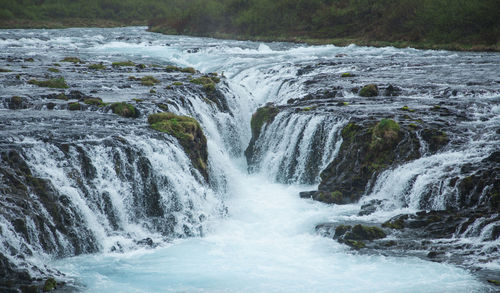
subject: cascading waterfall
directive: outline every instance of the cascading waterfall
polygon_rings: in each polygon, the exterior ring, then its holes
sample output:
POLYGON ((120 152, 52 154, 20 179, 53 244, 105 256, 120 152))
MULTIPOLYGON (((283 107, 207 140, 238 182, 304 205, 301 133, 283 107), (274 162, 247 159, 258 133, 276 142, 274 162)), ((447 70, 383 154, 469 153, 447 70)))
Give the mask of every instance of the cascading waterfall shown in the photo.
POLYGON ((347 121, 327 114, 321 115, 309 115, 287 111, 278 114, 270 124, 264 126, 261 134, 255 144, 252 159, 255 163, 249 166, 251 172, 261 171, 271 178, 283 183, 294 183, 311 184, 318 183, 319 174, 336 155, 342 141, 340 132, 347 121))
MULTIPOLYGON (((463 176, 460 170, 465 165, 478 163, 497 148, 496 131, 489 131, 460 149, 454 146, 432 155, 422 144, 422 157, 379 174, 370 193, 365 195, 362 203, 374 199, 384 200, 381 209, 369 216, 357 216, 361 204, 329 205, 297 197, 299 192, 315 188, 320 174, 337 155, 342 143, 342 130, 351 117, 363 111, 366 117, 388 104, 372 105, 342 103, 353 99, 352 81, 337 79, 342 72, 353 71, 362 76, 356 85, 366 82, 389 83, 401 68, 418 85, 432 82, 420 69, 429 62, 443 63, 437 75, 444 79, 460 57, 448 52, 429 52, 410 49, 319 46, 315 47, 287 44, 262 44, 144 33, 142 28, 102 29, 24 32, 19 38, 3 37, 0 44, 9 54, 44 54, 43 67, 71 53, 93 61, 125 60, 196 67, 204 73, 217 72, 224 76, 217 86, 220 94, 210 95, 190 87, 173 87, 168 94, 151 94, 151 99, 137 106, 142 116, 136 120, 114 118, 100 110, 67 115, 62 103, 55 105, 52 112, 29 99, 32 109, 7 112, 14 122, 6 123, 2 145, 12 147, 29 169, 31 203, 27 210, 19 210, 9 218, 0 213, 1 250, 16 264, 29 263, 35 276, 55 268, 66 274, 66 280, 78 288, 91 292, 133 291, 294 292, 357 292, 370 290, 376 292, 482 292, 488 289, 468 272, 451 265, 428 262, 411 257, 398 258, 350 253, 345 246, 316 234, 313 227, 322 222, 381 221, 401 210, 441 209, 455 206, 454 189, 449 183, 450 178, 463 176), (150 130, 144 118, 166 108, 172 113, 193 117, 199 121, 207 138, 210 182, 205 182, 175 138, 150 130), (269 101, 284 109, 269 123, 264 125, 254 147, 253 161, 247 167, 242 154, 251 139, 250 122, 252 112, 269 101), (340 104, 348 111, 342 115, 318 111, 301 104, 286 108, 289 101, 308 95, 325 96, 324 91, 337 91, 340 104), (54 124, 60 125, 48 138, 36 132, 54 124), (46 198, 57 198, 57 206, 48 206, 46 198), (15 221, 27 213, 26 222, 15 221), (26 236, 19 232, 25 226, 26 236)), ((116 95, 131 98, 144 97, 144 89, 135 85, 120 87, 116 80, 126 79, 126 70, 119 73, 97 73, 95 89, 110 101, 121 101, 116 95)), ((471 128, 473 134, 484 125, 498 126, 498 106, 484 110, 481 105, 497 98, 495 94, 480 95, 474 119, 456 127, 471 128)), ((466 241, 487 240, 496 224, 487 220, 473 224, 460 236, 466 241)), ((485 254, 499 245, 497 239, 486 244, 485 254)), ((95 85, 72 81, 81 91, 95 85)), ((422 97, 409 96, 416 99, 433 100, 431 89, 422 97)), ((497 57, 491 57, 480 66, 493 66, 497 57)), ((9 95, 22 94, 22 87, 9 90, 9 95)), ((5 161, 14 166, 18 163, 11 154, 5 161)), ((9 203, 0 200, 0 209, 9 210, 9 203)), ((39 89, 30 89, 35 98, 39 89)))

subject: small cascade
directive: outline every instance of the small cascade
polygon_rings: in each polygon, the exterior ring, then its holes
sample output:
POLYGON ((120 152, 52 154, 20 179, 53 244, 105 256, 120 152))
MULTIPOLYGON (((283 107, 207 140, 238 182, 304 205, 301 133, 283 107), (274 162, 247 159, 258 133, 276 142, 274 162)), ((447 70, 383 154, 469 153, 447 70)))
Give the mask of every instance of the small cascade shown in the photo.
POLYGON ((340 133, 347 120, 326 114, 310 115, 288 111, 283 111, 277 115, 271 123, 263 126, 262 133, 255 143, 251 161, 255 163, 249 165, 249 171, 254 172, 260 171, 279 182, 286 183, 315 184, 319 182, 319 174, 336 155, 342 141, 340 133))

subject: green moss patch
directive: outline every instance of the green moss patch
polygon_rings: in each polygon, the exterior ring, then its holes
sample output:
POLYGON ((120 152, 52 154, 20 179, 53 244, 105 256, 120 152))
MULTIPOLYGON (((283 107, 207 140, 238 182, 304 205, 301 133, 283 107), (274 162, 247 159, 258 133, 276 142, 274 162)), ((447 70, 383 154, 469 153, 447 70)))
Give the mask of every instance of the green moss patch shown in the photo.
POLYGON ((377 85, 373 84, 369 84, 365 86, 359 91, 359 95, 363 97, 371 97, 378 96, 379 92, 377 85))
POLYGON ((76 57, 67 57, 63 58, 60 62, 70 62, 75 64, 80 63, 85 63, 85 62, 76 57))
POLYGON ((400 128, 399 124, 395 121, 391 119, 383 119, 376 124, 372 131, 372 140, 370 145, 374 150, 378 146, 386 146, 391 144, 399 138, 399 134, 400 128))
POLYGON ((200 127, 197 121, 193 118, 185 116, 181 116, 171 113, 163 113, 151 114, 148 118, 148 122, 153 129, 170 134, 180 140, 194 140, 194 134, 200 127))
POLYGON ((385 238, 387 236, 385 232, 380 228, 375 226, 366 226, 358 224, 353 227, 350 231, 345 234, 344 239, 355 240, 372 240, 385 238))
POLYGON ((260 134, 261 129, 264 124, 272 122, 274 118, 279 112, 279 110, 275 107, 271 105, 272 106, 267 106, 257 109, 256 113, 253 114, 251 120, 251 128, 253 137, 257 138, 260 134))
POLYGON ((68 106, 68 110, 73 111, 81 110, 81 104, 77 102, 72 102, 74 103, 69 103, 68 106))
POLYGON ((411 109, 407 106, 402 106, 404 107, 400 108, 400 110, 405 111, 411 112, 415 112, 415 110, 413 109, 411 109))
POLYGON ((39 81, 34 79, 33 79, 27 82, 30 84, 36 85, 40 87, 57 88, 67 88, 69 87, 63 77, 59 77, 61 78, 56 78, 52 79, 39 81))
POLYGON ((49 72, 58 73, 60 72, 60 70, 56 68, 48 68, 48 70, 49 72))
POLYGON ((105 102, 104 104, 101 98, 86 98, 85 100, 84 98, 84 103, 88 105, 92 105, 96 106, 101 107, 105 106, 105 102))
POLYGON ((154 85, 159 83, 161 82, 152 76, 145 76, 141 78, 141 84, 145 86, 154 86, 154 85))
POLYGON ((193 164, 201 173, 208 180, 207 163, 208 154, 207 152, 206 139, 199 124, 195 119, 190 117, 177 115, 169 112, 153 114, 148 116, 148 122, 151 128, 158 131, 168 133, 177 139, 189 157, 193 164))
POLYGON ((355 75, 351 73, 347 72, 345 73, 344 73, 340 76, 344 78, 347 77, 354 77, 355 75))
POLYGON ((211 92, 215 91, 216 87, 215 84, 220 82, 220 78, 216 77, 217 76, 204 75, 204 76, 197 78, 191 79, 190 82, 195 84, 202 85, 204 90, 207 92, 211 92))
POLYGON ((12 70, 3 68, 0 68, 0 72, 6 73, 7 72, 12 72, 12 70))
POLYGON ((57 283, 54 278, 48 278, 45 282, 42 289, 43 292, 49 292, 57 288, 57 283))
POLYGON ((131 61, 122 61, 118 62, 114 62, 112 63, 112 67, 130 67, 135 66, 135 63, 131 61))
POLYGON ((119 102, 111 104, 111 108, 113 113, 123 117, 130 118, 136 118, 139 116, 139 112, 133 105, 126 103, 122 102, 119 102))
POLYGON ((101 63, 94 63, 96 64, 92 64, 88 66, 89 69, 94 70, 105 70, 106 68, 106 66, 101 63))

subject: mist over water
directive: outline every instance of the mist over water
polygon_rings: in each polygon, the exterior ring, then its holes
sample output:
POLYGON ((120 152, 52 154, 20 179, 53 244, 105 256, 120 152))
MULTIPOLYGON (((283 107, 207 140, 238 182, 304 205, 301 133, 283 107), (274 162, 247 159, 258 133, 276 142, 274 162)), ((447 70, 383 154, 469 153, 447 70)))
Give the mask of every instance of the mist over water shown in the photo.
MULTIPOLYGON (((317 46, 276 43, 269 44, 163 35, 144 32, 144 28, 91 29, 29 32, 22 38, 0 40, 0 46, 14 45, 27 54, 71 55, 76 53, 84 59, 99 60, 131 60, 139 62, 191 66, 202 71, 223 73, 228 82, 223 86, 233 116, 223 113, 215 113, 203 103, 194 102, 191 106, 178 109, 178 114, 193 116, 200 122, 207 137, 211 175, 215 178, 212 187, 204 186, 183 174, 188 174, 188 159, 174 142, 163 146, 161 141, 132 134, 124 135, 128 143, 135 146, 154 162, 153 169, 171 182, 174 188, 162 192, 176 194, 199 213, 184 221, 195 234, 185 238, 182 231, 176 231, 184 238, 170 239, 154 249, 135 248, 129 239, 109 236, 106 231, 107 220, 89 210, 84 212, 90 225, 102 227, 97 237, 103 253, 53 260, 53 264, 68 276, 69 281, 85 292, 480 292, 487 290, 470 272, 452 265, 425 261, 414 257, 393 257, 381 255, 366 255, 351 251, 348 247, 317 234, 314 228, 318 223, 360 220, 375 222, 403 210, 418 211, 418 197, 427 182, 425 176, 439 176, 457 159, 473 163, 483 158, 492 145, 484 144, 483 151, 463 153, 448 152, 432 158, 426 157, 387 173, 378 181, 370 198, 388 199, 391 208, 367 217, 356 216, 360 205, 330 205, 299 198, 298 192, 315 189, 319 177, 308 174, 307 169, 315 162, 320 172, 338 152, 341 141, 339 132, 348 121, 327 115, 309 117, 281 112, 256 144, 261 153, 259 162, 249 174, 243 152, 251 139, 250 120, 256 108, 268 102, 285 105, 288 99, 302 97, 305 93, 301 79, 313 74, 364 70, 368 63, 375 67, 395 58, 398 63, 409 62, 406 68, 414 84, 425 84, 435 77, 460 87, 461 81, 454 70, 450 75, 448 61, 463 58, 464 54, 442 51, 422 51, 411 49, 317 46), (319 65, 342 53, 352 60, 352 65, 342 68, 325 69, 319 65), (432 79, 420 68, 412 68, 410 60, 423 57, 436 68, 432 79), (323 132, 318 139, 325 149, 312 157, 312 139, 320 128, 323 132), (109 252, 117 241, 124 247, 123 252, 109 252), (418 175, 417 181, 409 192, 403 190, 418 175), (299 68, 310 65, 311 71, 298 75, 299 68), (291 162, 291 156, 298 158, 298 162, 291 162), (197 221, 202 214, 206 221, 197 221)), ((106 169, 110 148, 89 148, 96 165, 102 164, 102 169, 97 170, 99 189, 110 192, 120 223, 128 223, 130 200, 124 197, 132 187, 109 175, 112 171, 106 169)), ((78 199, 51 156, 43 157, 33 154, 32 164, 46 177, 59 179, 60 187, 78 199)), ((388 63, 377 73, 377 81, 383 82, 391 79, 396 66, 388 63)), ((163 238, 157 234, 149 233, 139 226, 123 228, 139 237, 152 237, 155 241, 163 238)), ((499 111, 497 106, 491 109, 479 108, 478 113, 499 111)), ((465 56, 470 59, 481 58, 472 53, 465 56)), ((431 97, 409 95, 416 100, 431 97)), ((353 93, 345 92, 344 97, 348 101, 353 93)), ((440 209, 442 202, 436 199, 435 207, 440 209)), ((495 65, 487 62, 484 67, 495 65)))

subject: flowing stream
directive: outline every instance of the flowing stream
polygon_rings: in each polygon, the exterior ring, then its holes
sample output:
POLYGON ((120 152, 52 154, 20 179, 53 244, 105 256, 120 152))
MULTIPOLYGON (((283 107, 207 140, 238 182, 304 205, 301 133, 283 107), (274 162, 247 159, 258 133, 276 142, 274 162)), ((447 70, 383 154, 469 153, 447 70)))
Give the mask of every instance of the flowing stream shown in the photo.
MULTIPOLYGON (((207 137, 212 181, 209 187, 201 185, 191 173, 187 157, 173 140, 166 143, 148 132, 141 132, 141 121, 125 126, 111 123, 91 136, 78 137, 70 148, 75 162, 83 152, 95 168, 92 178, 84 182, 90 190, 84 199, 76 182, 67 177, 68 168, 78 170, 79 166, 61 164, 63 153, 53 145, 29 134, 13 137, 11 142, 26 145, 26 160, 39 177, 48 178, 78 206, 100 252, 56 259, 48 255, 40 256, 66 275, 69 283, 86 292, 483 292, 487 288, 471 272, 450 264, 430 262, 414 257, 397 257, 354 253, 346 246, 317 234, 313 228, 321 222, 344 222, 358 219, 359 205, 329 205, 298 197, 299 192, 313 189, 317 186, 319 173, 337 154, 341 142, 340 131, 348 120, 326 114, 312 117, 285 112, 278 115, 257 143, 259 159, 257 163, 248 168, 243 153, 251 138, 250 119, 256 108, 268 102, 285 105, 287 100, 305 96, 305 80, 311 77, 352 71, 365 73, 366 82, 397 82, 393 75, 400 75, 414 86, 424 88, 431 83, 465 87, 464 79, 481 79, 498 65, 499 55, 387 48, 317 46, 277 43, 261 43, 161 35, 145 32, 143 27, 108 29, 24 30, 0 31, 0 45, 7 53, 58 58, 75 54, 86 61, 131 60, 136 62, 191 66, 203 72, 218 72, 226 77, 227 83, 222 86, 231 114, 216 112, 193 96, 191 105, 178 105, 176 113, 195 117, 200 122, 207 137), (127 156, 143 157, 150 162, 148 171, 159 183, 158 191, 177 224, 171 227, 160 219, 154 223, 147 218, 153 212, 132 211, 137 208, 136 195, 151 178, 125 160, 127 156), (109 197, 114 213, 99 213, 98 198, 104 190, 109 197), (135 174, 136 186, 110 162, 121 157, 123 168, 135 174), (154 248, 136 247, 132 239, 151 237, 159 245, 154 248), (340 54, 345 54, 348 61, 340 65, 325 66, 340 54), (479 68, 467 77, 458 75, 469 66, 469 61, 479 68), (117 133, 125 139, 118 146, 106 141, 117 133), (166 239, 161 234, 165 232, 175 237, 166 239)), ((463 155, 451 152, 403 166, 379 180, 371 197, 390 199, 393 207, 362 219, 370 222, 380 222, 403 210, 414 211, 418 210, 419 184, 406 194, 402 190, 407 182, 421 172, 432 178, 450 170, 445 166, 456 159, 473 163, 485 157, 498 142, 475 140, 479 150, 463 155)), ((478 97, 478 122, 498 126, 498 107, 487 103, 499 97, 485 94, 478 97)), ((106 101, 138 97, 137 89, 118 89, 109 84, 110 91, 99 94, 106 101), (117 89, 124 95, 115 97, 117 89)), ((44 122, 76 120, 71 128, 60 126, 62 131, 74 131, 87 119, 83 116, 53 117, 42 109, 32 115, 46 115, 44 122)), ((417 108, 419 99, 431 99, 431 93, 421 94, 410 89, 408 95, 417 108)), ((96 114, 95 126, 108 123, 102 116, 96 114)), ((74 253, 73 249, 61 248, 56 254, 74 253)), ((355 94, 345 89, 343 96, 347 100, 355 94)), ((53 241, 62 247, 73 247, 58 240, 53 241)), ((26 118, 26 125, 37 124, 26 118)), ((435 206, 442 204, 437 197, 435 206)))

